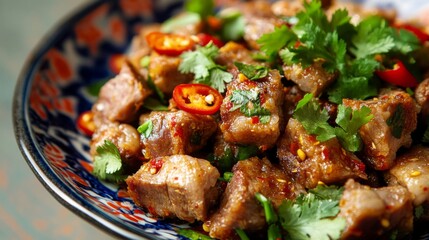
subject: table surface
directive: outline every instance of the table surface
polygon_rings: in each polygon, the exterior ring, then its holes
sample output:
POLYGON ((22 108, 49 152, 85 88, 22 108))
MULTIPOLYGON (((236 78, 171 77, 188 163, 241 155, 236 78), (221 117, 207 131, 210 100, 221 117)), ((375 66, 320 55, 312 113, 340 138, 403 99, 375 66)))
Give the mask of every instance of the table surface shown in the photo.
POLYGON ((1 138, 0 143, 0 239, 113 239, 113 238, 71 212, 54 199, 36 178, 24 160, 18 148, 14 137, 11 112, 13 93, 17 77, 28 55, 40 41, 40 39, 62 19, 71 12, 87 1, 80 0, 0 0, 0 134, 1 138))

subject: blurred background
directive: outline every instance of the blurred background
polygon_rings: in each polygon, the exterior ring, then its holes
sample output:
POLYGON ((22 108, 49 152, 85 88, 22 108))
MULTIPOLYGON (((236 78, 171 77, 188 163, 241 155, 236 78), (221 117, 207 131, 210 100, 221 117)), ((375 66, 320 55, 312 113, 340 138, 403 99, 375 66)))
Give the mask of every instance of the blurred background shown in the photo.
POLYGON ((79 217, 64 207, 54 199, 36 178, 21 155, 16 143, 13 130, 11 111, 13 94, 16 80, 27 57, 45 35, 65 17, 90 0, 0 0, 0 137, 0 239, 87 239, 113 239, 113 238, 79 217))

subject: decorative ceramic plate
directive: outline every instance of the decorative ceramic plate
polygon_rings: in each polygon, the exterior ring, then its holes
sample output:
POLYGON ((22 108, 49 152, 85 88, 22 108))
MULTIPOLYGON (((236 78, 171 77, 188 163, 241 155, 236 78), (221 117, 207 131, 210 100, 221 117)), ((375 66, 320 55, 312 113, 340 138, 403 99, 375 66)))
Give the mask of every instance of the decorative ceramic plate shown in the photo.
MULTIPOLYGON (((35 50, 24 67, 16 88, 14 103, 14 120, 16 137, 22 152, 29 165, 40 180, 56 199, 71 210, 90 222, 115 235, 126 238, 169 239, 185 239, 176 233, 176 229, 188 226, 153 219, 135 205, 125 192, 116 186, 101 182, 91 174, 92 165, 89 155, 89 138, 76 127, 76 120, 80 113, 90 109, 95 99, 88 87, 114 76, 112 65, 116 55, 126 52, 132 38, 145 24, 164 21, 173 14, 178 12, 182 5, 182 1, 116 0, 91 2, 63 22, 47 36, 35 50)), ((410 7, 407 1, 399 15, 410 16, 405 10, 422 8, 426 1, 415 1, 419 8, 410 7)), ((398 7, 399 1, 383 1, 383 7, 398 7)))

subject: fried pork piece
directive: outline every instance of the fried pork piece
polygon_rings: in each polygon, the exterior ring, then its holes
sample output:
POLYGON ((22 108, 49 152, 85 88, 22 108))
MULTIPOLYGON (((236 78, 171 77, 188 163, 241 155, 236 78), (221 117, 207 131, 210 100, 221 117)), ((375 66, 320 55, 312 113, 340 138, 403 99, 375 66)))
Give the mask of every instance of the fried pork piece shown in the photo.
POLYGON ((142 75, 139 74, 130 63, 125 63, 118 75, 107 82, 100 90, 99 97, 93 106, 92 111, 94 114, 94 122, 97 128, 106 122, 115 122, 128 123, 136 120, 137 115, 140 108, 143 103, 145 98, 149 96, 152 92, 147 85, 145 80, 142 75))
POLYGON ((164 93, 171 94, 176 86, 180 84, 187 83, 193 80, 193 74, 182 74, 178 69, 181 62, 180 57, 172 56, 160 55, 153 51, 150 57, 149 70, 149 74, 151 78, 157 87, 164 93))
POLYGON ((426 202, 429 203, 429 148, 421 146, 415 146, 400 156, 396 160, 396 165, 391 168, 386 175, 387 182, 391 185, 399 184, 407 188, 412 195, 413 202, 415 206, 421 205, 426 202))
POLYGON ((105 140, 109 140, 118 148, 121 158, 126 170, 133 172, 137 170, 142 163, 142 156, 140 144, 140 135, 134 127, 130 125, 126 124, 120 124, 116 122, 112 123, 107 123, 96 129, 92 137, 90 144, 90 153, 93 160, 96 153, 97 155, 96 148, 104 144, 105 140))
POLYGON ((153 128, 148 138, 142 135, 140 140, 145 158, 150 159, 158 157, 180 154, 189 154, 198 150, 205 146, 209 138, 216 132, 217 124, 213 117, 206 115, 200 115, 188 113, 180 110, 179 111, 169 112, 161 112, 153 111, 149 114, 142 115, 140 119, 141 123, 149 120, 152 121, 153 128))
POLYGON ((359 132, 363 141, 364 149, 364 157, 373 168, 377 170, 386 170, 390 168, 394 165, 397 150, 403 146, 408 147, 412 144, 411 133, 416 129, 417 123, 417 107, 412 97, 407 93, 400 91, 391 91, 371 100, 357 100, 343 99, 343 104, 355 110, 365 106, 369 107, 374 116, 372 120, 360 128, 359 132))
POLYGON ((224 66, 229 70, 235 68, 234 62, 241 62, 246 64, 257 65, 263 65, 263 63, 260 63, 256 61, 252 58, 252 51, 251 51, 241 44, 232 41, 227 43, 224 46, 219 49, 219 54, 216 60, 217 63, 224 66))
POLYGON ((266 1, 251 1, 249 2, 243 3, 238 6, 239 9, 243 14, 245 21, 244 35, 243 37, 246 42, 250 48, 254 49, 259 50, 260 47, 257 41, 263 34, 269 33, 273 31, 275 27, 285 24, 285 22, 279 18, 275 16, 271 8, 271 4, 266 1))
POLYGON ((278 143, 277 148, 277 155, 283 168, 295 181, 309 189, 316 187, 319 181, 328 184, 345 182, 348 178, 366 179, 365 166, 355 155, 343 149, 338 140, 334 138, 324 142, 317 141, 314 135, 309 135, 298 120, 290 118, 285 130, 278 143))
POLYGON ((413 212, 412 201, 406 188, 399 186, 393 186, 378 188, 372 188, 358 183, 353 180, 349 180, 345 185, 345 189, 342 197, 340 201, 340 211, 339 216, 345 218, 347 224, 346 228, 342 234, 341 239, 376 239, 380 237, 388 237, 393 230, 398 230, 400 235, 412 231, 413 221, 413 212))
MULTIPOLYGON (((281 78, 277 70, 270 70, 267 77, 253 81, 249 80, 242 74, 237 74, 232 82, 228 85, 226 95, 221 106, 220 111, 222 122, 220 128, 224 135, 225 141, 233 144, 252 145, 264 148, 269 148, 273 146, 280 134, 283 118, 282 108, 283 96, 283 87, 281 82, 281 78), (265 123, 260 121, 260 117, 256 116, 248 117, 244 115, 240 108, 232 111, 234 104, 231 100, 232 95, 241 91, 251 92, 253 93, 257 92, 261 107, 269 111, 269 120, 265 123)), ((249 102, 245 106, 248 110, 255 109, 255 105, 249 102)))
POLYGON ((162 157, 153 159, 142 166, 138 172, 126 179, 129 194, 133 200, 137 205, 146 209, 155 216, 165 218, 178 218, 190 222, 197 220, 203 221, 207 219, 209 209, 216 203, 219 193, 216 183, 220 175, 217 169, 211 165, 207 160, 195 158, 185 155, 172 155, 174 156, 162 157))
POLYGON ((204 223, 208 227, 210 236, 219 239, 228 239, 234 233, 234 229, 239 228, 248 231, 256 231, 261 229, 266 226, 264 211, 261 205, 255 197, 255 193, 260 193, 270 200, 276 208, 281 204, 284 199, 293 199, 303 192, 302 187, 294 182, 279 168, 271 164, 267 158, 261 159, 254 157, 247 160, 240 161, 233 167, 233 176, 231 180, 228 184, 222 197, 219 209, 204 223))
POLYGON ((322 66, 322 62, 317 62, 306 68, 302 68, 301 64, 283 65, 284 76, 288 79, 296 83, 299 87, 299 88, 305 92, 312 93, 314 96, 318 96, 335 80, 336 76, 334 73, 329 73, 324 70, 322 66))

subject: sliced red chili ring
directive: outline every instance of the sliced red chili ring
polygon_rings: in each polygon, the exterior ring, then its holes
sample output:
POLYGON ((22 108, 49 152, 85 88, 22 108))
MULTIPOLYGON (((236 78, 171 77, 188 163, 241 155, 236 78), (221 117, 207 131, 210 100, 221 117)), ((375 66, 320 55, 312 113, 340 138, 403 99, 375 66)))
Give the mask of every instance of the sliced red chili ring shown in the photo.
POLYGON ((93 121, 93 113, 90 111, 86 111, 79 115, 78 119, 77 120, 77 128, 85 134, 89 136, 92 136, 95 130, 95 125, 93 121))
POLYGON ((164 55, 173 56, 177 56, 184 52, 193 48, 196 42, 190 37, 182 35, 176 34, 172 34, 157 32, 152 32, 146 35, 146 40, 149 46, 155 51, 160 54, 164 55))
POLYGON ((216 113, 219 109, 221 105, 223 98, 221 94, 215 89, 209 86, 202 84, 179 84, 173 91, 173 98, 176 103, 178 108, 188 112, 194 114, 210 115, 216 113))
POLYGON ((414 76, 409 72, 405 66, 401 61, 397 60, 393 68, 394 69, 388 69, 384 70, 376 71, 376 74, 383 80, 394 85, 402 87, 407 87, 412 88, 417 86, 418 82, 414 76))
POLYGON ((199 40, 199 44, 203 46, 205 46, 211 42, 219 48, 221 48, 224 44, 220 39, 216 37, 209 34, 203 33, 199 33, 197 36, 199 40))

